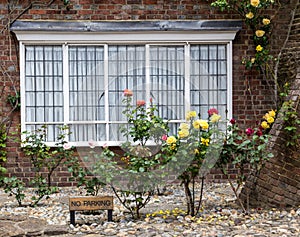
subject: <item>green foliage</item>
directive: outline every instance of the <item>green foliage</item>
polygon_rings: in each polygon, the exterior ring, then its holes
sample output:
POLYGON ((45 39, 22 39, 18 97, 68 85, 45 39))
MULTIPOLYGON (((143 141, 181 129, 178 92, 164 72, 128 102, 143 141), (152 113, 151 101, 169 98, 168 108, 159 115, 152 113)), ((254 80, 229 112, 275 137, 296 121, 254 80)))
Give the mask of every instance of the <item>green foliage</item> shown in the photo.
POLYGON ((14 196, 17 201, 19 206, 22 206, 22 201, 24 200, 25 196, 24 192, 25 188, 25 184, 20 180, 17 177, 13 176, 14 177, 4 177, 2 181, 2 183, 5 193, 9 193, 10 196, 14 196))
MULTIPOLYGON (((29 206, 36 206, 44 196, 48 199, 49 195, 57 191, 57 186, 52 186, 51 181, 54 170, 60 165, 64 164, 70 167, 78 165, 77 159, 73 157, 73 149, 69 146, 65 140, 68 134, 68 127, 64 126, 60 127, 60 132, 56 140, 57 141, 54 148, 49 147, 45 142, 47 131, 47 126, 42 126, 42 127, 30 133, 26 131, 22 134, 26 137, 21 141, 23 153, 29 157, 33 168, 34 176, 30 183, 30 184, 35 190, 34 195, 29 206)), ((10 178, 4 178, 3 182, 5 191, 11 195, 14 195, 17 200, 19 205, 23 205, 22 202, 25 197, 24 190, 24 183, 14 176, 10 178)))
POLYGON ((255 54, 254 56, 246 57, 243 61, 243 65, 244 63, 248 69, 256 65, 258 69, 261 69, 267 65, 269 61, 273 59, 272 55, 270 55, 269 49, 271 29, 271 18, 268 14, 268 10, 271 8, 275 1, 273 0, 227 0, 217 0, 210 4, 212 6, 218 8, 222 11, 229 10, 235 12, 241 16, 247 26, 252 30, 253 34, 252 38, 254 46, 255 54))
MULTIPOLYGON (((162 148, 162 151, 166 164, 172 160, 177 162, 178 170, 182 169, 178 177, 184 187, 187 201, 187 212, 189 215, 196 216, 200 209, 202 198, 202 190, 199 198, 196 198, 195 189, 195 183, 199 177, 202 179, 202 188, 205 174, 215 165, 212 158, 207 155, 209 150, 211 155, 212 150, 218 151, 217 143, 211 140, 219 140, 219 135, 218 123, 221 117, 217 114, 217 110, 213 109, 214 113, 212 113, 209 121, 200 119, 196 119, 197 111, 191 111, 187 113, 187 122, 181 124, 177 135, 169 136, 166 140, 166 142, 162 148), (198 205, 196 205, 197 201, 199 201, 198 205)), ((218 157, 218 153, 212 156, 218 157)))
MULTIPOLYGON (((284 129, 288 135, 290 137, 287 139, 286 146, 289 147, 299 148, 299 143, 300 135, 299 133, 300 119, 299 115, 297 111, 297 106, 295 106, 295 102, 294 102, 290 100, 284 102, 282 108, 281 112, 284 123, 283 125, 284 129)), ((299 97, 298 99, 297 104, 299 103, 299 97)))
POLYGON ((20 94, 21 93, 17 92, 13 95, 8 95, 7 100, 10 104, 14 110, 20 110, 21 105, 20 101, 21 102, 20 94))
MULTIPOLYGON (((264 125, 266 121, 262 121, 263 128, 261 124, 259 127, 251 128, 247 128, 245 131, 240 129, 237 122, 233 119, 232 119, 229 126, 227 128, 227 133, 224 145, 218 161, 216 166, 220 167, 224 174, 228 176, 228 180, 234 193, 242 208, 245 213, 246 211, 244 205, 239 198, 238 193, 239 189, 246 180, 245 168, 247 165, 250 166, 251 172, 255 174, 259 173, 261 169, 268 160, 274 156, 267 148, 267 146, 270 136, 268 133, 271 125, 265 126, 264 125), (234 165, 238 172, 235 174, 235 178, 231 177, 227 172, 227 168, 230 164, 234 165), (237 186, 233 186, 232 179, 237 181, 237 186)), ((263 117, 273 124, 274 120, 272 119, 268 119, 271 115, 275 117, 275 111, 271 111, 263 117)))
POLYGON ((0 127, 0 182, 2 176, 6 171, 6 170, 2 165, 1 166, 2 162, 6 162, 7 156, 6 146, 7 136, 7 132, 5 124, 1 124, 0 127))

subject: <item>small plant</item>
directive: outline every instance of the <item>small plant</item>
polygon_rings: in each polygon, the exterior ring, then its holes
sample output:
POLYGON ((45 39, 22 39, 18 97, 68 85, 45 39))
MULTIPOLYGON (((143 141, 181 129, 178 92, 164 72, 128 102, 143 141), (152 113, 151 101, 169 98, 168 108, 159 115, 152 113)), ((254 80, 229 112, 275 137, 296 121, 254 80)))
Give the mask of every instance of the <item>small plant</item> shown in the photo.
POLYGON ((273 157, 273 154, 267 149, 267 145, 270 135, 267 133, 274 122, 276 113, 273 109, 267 113, 265 115, 261 123, 258 128, 248 128, 244 131, 239 128, 238 123, 235 119, 231 119, 228 127, 227 128, 227 133, 224 145, 221 154, 219 161, 217 162, 217 166, 220 167, 224 175, 228 176, 228 181, 241 207, 246 214, 247 211, 239 197, 238 192, 242 185, 246 180, 245 169, 246 165, 250 166, 251 170, 254 174, 258 174, 264 165, 266 161, 273 157), (238 171, 235 175, 235 177, 230 176, 227 171, 228 164, 233 164, 238 171), (232 180, 236 180, 236 186, 234 185, 232 180))
MULTIPOLYGON (((68 167, 78 165, 73 155, 73 150, 65 140, 66 136, 68 133, 68 128, 65 126, 60 127, 60 133, 57 138, 57 142, 54 148, 49 147, 45 142, 47 127, 43 125, 42 127, 30 133, 25 131, 26 138, 20 143, 24 144, 22 148, 25 155, 29 157, 33 167, 34 177, 30 182, 35 191, 29 206, 36 206, 44 197, 48 198, 50 194, 57 191, 57 187, 52 185, 51 181, 54 170, 59 166, 63 164, 67 165, 68 167)), ((11 195, 15 196, 19 206, 23 205, 22 201, 25 199, 24 188, 24 183, 16 177, 6 178, 5 177, 2 182, 4 186, 4 190, 11 195)))
POLYGON ((191 111, 187 113, 186 122, 181 124, 177 135, 170 136, 166 138, 166 142, 162 150, 163 156, 165 156, 165 162, 169 162, 171 160, 176 160, 179 169, 186 166, 179 174, 178 178, 184 187, 186 197, 187 209, 187 214, 193 216, 197 215, 201 207, 203 191, 204 179, 209 170, 214 166, 215 162, 213 157, 218 157, 218 154, 214 154, 220 149, 216 145, 218 144, 218 140, 224 141, 219 136, 218 122, 221 118, 216 109, 213 108, 208 111, 210 117, 209 121, 201 119, 196 119, 197 115, 196 111, 191 111), (199 198, 196 197, 195 184, 200 177, 201 183, 201 189, 199 198), (184 157, 184 159, 179 159, 180 157, 184 157))

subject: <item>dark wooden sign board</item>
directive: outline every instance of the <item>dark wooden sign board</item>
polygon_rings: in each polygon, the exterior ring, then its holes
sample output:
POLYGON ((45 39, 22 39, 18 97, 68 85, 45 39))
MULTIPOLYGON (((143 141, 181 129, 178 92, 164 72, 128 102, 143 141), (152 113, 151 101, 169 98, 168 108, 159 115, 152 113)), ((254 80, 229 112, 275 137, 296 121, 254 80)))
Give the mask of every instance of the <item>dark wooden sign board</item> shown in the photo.
POLYGON ((108 212, 108 221, 112 221, 113 201, 113 197, 111 196, 85 196, 83 197, 69 197, 70 222, 71 224, 75 225, 75 211, 83 211, 102 210, 107 210, 108 212))

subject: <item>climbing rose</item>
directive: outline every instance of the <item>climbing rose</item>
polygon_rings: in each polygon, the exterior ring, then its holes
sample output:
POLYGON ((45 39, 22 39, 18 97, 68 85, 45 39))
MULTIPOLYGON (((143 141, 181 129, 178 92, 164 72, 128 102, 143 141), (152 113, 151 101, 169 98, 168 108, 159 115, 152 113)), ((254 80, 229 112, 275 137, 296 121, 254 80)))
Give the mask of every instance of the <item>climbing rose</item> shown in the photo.
POLYGON ((263 132, 259 129, 256 133, 257 136, 262 136, 263 134, 263 132))
POLYGON ((259 3, 260 5, 260 0, 251 0, 250 3, 253 7, 258 7, 259 3))
POLYGON ((249 136, 251 136, 254 132, 255 131, 251 128, 247 128, 246 130, 246 134, 249 136))
POLYGON ((250 12, 246 14, 246 18, 251 19, 255 16, 254 15, 252 12, 250 12))
POLYGON ((188 130, 189 128, 189 124, 187 123, 181 123, 179 128, 183 130, 184 129, 188 130))
POLYGON ((270 110, 272 111, 268 111, 270 112, 268 113, 271 117, 275 117, 276 116, 276 112, 274 110, 270 110))
POLYGON ((261 127, 264 129, 268 129, 270 127, 268 123, 265 121, 264 121, 261 123, 261 127))
POLYGON ((265 18, 262 20, 264 26, 265 25, 269 25, 270 24, 270 20, 266 18, 265 18))
POLYGON ((255 58, 251 58, 251 63, 254 64, 255 62, 255 58))
POLYGON ((265 32, 266 31, 261 30, 257 30, 255 33, 257 37, 260 37, 264 36, 265 32))
POLYGON ((230 121, 230 122, 233 126, 236 122, 236 121, 233 117, 230 121))
POLYGON ((263 47, 260 45, 259 44, 256 48, 256 51, 259 52, 263 50, 263 47))
POLYGON ((272 124, 274 122, 274 118, 270 116, 270 117, 267 118, 267 122, 270 124, 272 124))

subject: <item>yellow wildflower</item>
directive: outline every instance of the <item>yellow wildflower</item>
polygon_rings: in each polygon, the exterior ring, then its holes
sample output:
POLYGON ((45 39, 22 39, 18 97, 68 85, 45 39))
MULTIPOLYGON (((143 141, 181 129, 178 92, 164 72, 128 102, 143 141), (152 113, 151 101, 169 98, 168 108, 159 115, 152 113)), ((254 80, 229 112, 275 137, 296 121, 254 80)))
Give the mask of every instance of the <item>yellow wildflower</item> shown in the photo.
POLYGON ((194 149, 194 154, 196 155, 200 153, 198 149, 194 149))
POLYGON ((264 36, 265 32, 266 31, 260 30, 256 30, 255 34, 256 34, 257 37, 261 37, 264 36))
POLYGON ((246 14, 246 18, 251 19, 255 16, 254 15, 252 12, 250 12, 246 14))
POLYGON ((201 138, 201 143, 207 146, 209 146, 209 142, 210 140, 209 139, 201 138))
POLYGON ((260 5, 260 0, 250 0, 250 4, 254 7, 258 7, 259 3, 260 5))
POLYGON ((186 120, 188 121, 192 118, 196 117, 197 116, 197 112, 195 111, 190 111, 186 113, 186 120))
POLYGON ((217 114, 213 114, 210 119, 212 123, 214 123, 218 122, 221 118, 221 116, 217 114))
POLYGON ((273 110, 271 110, 271 112, 270 110, 268 114, 272 117, 274 118, 276 116, 276 112, 273 110))
POLYGON ((269 25, 270 24, 270 20, 266 18, 263 18, 262 22, 264 26, 265 25, 269 25))
POLYGON ((173 136, 169 136, 166 141, 168 145, 169 143, 169 145, 175 143, 176 143, 177 139, 173 136))
POLYGON ((268 123, 271 124, 274 122, 274 118, 270 116, 267 120, 268 123))
POLYGON ((263 50, 263 47, 260 45, 259 44, 256 48, 256 51, 259 52, 263 50))
POLYGON ((265 121, 264 121, 261 123, 261 127, 264 129, 268 129, 270 127, 268 123, 265 121))
POLYGON ((178 134, 179 137, 182 138, 188 137, 189 133, 189 130, 187 129, 183 129, 179 131, 178 134))

